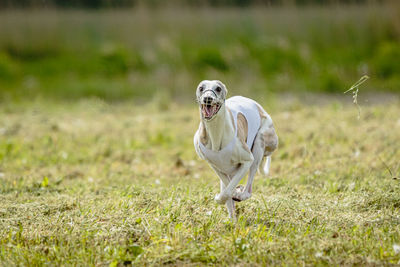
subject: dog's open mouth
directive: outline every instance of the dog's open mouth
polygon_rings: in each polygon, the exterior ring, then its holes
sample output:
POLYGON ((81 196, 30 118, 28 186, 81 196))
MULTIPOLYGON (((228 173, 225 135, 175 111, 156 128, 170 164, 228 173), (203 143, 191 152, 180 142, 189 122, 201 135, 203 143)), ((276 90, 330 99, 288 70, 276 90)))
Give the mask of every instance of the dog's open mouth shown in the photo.
POLYGON ((220 104, 215 104, 211 105, 207 104, 202 104, 201 108, 202 112, 204 118, 208 120, 212 118, 213 118, 214 115, 217 114, 221 106, 220 104))

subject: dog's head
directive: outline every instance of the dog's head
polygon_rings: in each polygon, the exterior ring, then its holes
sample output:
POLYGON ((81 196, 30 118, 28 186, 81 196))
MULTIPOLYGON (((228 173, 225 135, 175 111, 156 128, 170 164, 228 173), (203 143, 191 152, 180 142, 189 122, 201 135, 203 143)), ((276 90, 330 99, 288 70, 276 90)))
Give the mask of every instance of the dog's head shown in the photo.
POLYGON ((224 105, 227 92, 226 86, 221 82, 217 80, 210 81, 208 80, 203 80, 198 86, 196 92, 196 98, 200 108, 201 112, 202 118, 206 120, 210 120, 214 118, 218 113, 223 105, 224 105))

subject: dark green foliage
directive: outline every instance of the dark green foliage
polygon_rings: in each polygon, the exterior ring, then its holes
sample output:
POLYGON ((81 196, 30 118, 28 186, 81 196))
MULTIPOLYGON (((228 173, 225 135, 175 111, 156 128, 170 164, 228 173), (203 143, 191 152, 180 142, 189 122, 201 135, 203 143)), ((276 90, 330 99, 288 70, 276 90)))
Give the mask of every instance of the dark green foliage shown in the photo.
POLYGON ((376 55, 374 59, 376 71, 378 75, 380 75, 384 78, 389 78, 394 76, 398 76, 400 73, 400 47, 399 43, 389 42, 385 42, 378 47, 376 55))
POLYGON ((346 84, 341 81, 341 76, 332 72, 326 71, 321 73, 319 77, 316 78, 319 82, 319 88, 316 89, 319 91, 331 93, 336 92, 341 92, 344 87, 345 89, 346 85, 346 84))
POLYGON ((228 65, 222 56, 219 50, 214 47, 209 47, 207 48, 201 48, 198 52, 195 63, 196 67, 200 69, 206 67, 211 67, 217 70, 223 71, 227 71, 229 67, 228 66, 228 65))
POLYGON ((111 11, 94 12, 70 11, 60 13, 56 11, 16 12, 3 12, 0 19, 0 100, 46 97, 68 100, 84 97, 99 97, 108 101, 132 99, 148 99, 162 95, 164 99, 193 99, 193 89, 201 79, 222 79, 227 85, 230 93, 266 96, 267 92, 298 91, 310 91, 342 93, 356 80, 364 74, 372 77, 362 90, 399 92, 400 55, 398 20, 391 11, 395 6, 373 6, 322 8, 268 8, 235 10, 213 9, 205 10, 111 11))
POLYGON ((103 50, 100 56, 100 64, 105 73, 112 75, 113 74, 123 74, 127 72, 130 66, 129 62, 129 58, 130 56, 127 51, 121 48, 111 47, 103 50))
POLYGON ((249 52, 253 58, 257 60, 260 66, 263 75, 268 77, 270 77, 278 73, 289 71, 294 72, 301 72, 305 70, 304 61, 300 58, 299 51, 295 48, 288 48, 282 47, 278 45, 266 44, 261 44, 256 47, 249 47, 249 52))
POLYGON ((16 64, 5 54, 1 54, 0 52, 0 79, 8 80, 12 80, 14 77, 16 70, 16 64))

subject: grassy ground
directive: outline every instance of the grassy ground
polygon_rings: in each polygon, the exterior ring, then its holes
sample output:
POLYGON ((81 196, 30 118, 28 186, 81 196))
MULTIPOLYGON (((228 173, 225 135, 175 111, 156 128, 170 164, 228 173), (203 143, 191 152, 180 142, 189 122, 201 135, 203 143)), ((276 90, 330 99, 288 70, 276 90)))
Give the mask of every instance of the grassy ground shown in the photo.
POLYGON ((263 95, 265 91, 285 92, 341 92, 350 84, 366 73, 372 78, 363 89, 399 93, 400 83, 400 63, 400 4, 393 0, 390 5, 337 6, 294 8, 205 9, 135 10, 82 11, 76 10, 52 10, 0 11, 0 102, 14 101, 22 98, 49 97, 55 99, 78 99, 82 97, 95 96, 110 101, 125 99, 148 99, 160 94, 164 97, 192 97, 193 82, 208 78, 216 78, 227 81, 241 92, 263 95))
POLYGON ((238 205, 239 221, 235 226, 228 222, 225 208, 214 203, 213 198, 219 188, 219 182, 208 166, 196 157, 192 143, 192 137, 198 123, 198 114, 194 105, 162 105, 158 103, 139 106, 129 103, 111 105, 95 100, 83 100, 70 104, 44 101, 21 105, 3 104, 0 108, 0 242, 0 265, 40 265, 48 262, 65 265, 169 264, 174 265, 227 264, 334 265, 374 265, 399 263, 400 225, 400 183, 392 177, 399 176, 400 102, 393 97, 390 103, 363 106, 360 121, 354 107, 335 100, 321 106, 279 99, 263 103, 274 119, 280 140, 280 147, 273 156, 271 178, 256 177, 253 198, 238 205))
POLYGON ((300 98, 290 96, 291 92, 343 92, 362 75, 367 74, 372 78, 363 86, 361 96, 366 91, 399 92, 400 8, 394 1, 390 6, 342 6, 295 8, 168 10, 119 10, 88 12, 70 10, 0 11, 0 210, 0 265, 39 265, 49 262, 58 265, 189 264, 286 264, 290 265, 313 264, 359 265, 396 264, 400 262, 400 210, 399 178, 400 102, 396 94, 368 96, 370 107, 362 100, 361 120, 357 120, 357 109, 336 98, 313 95, 300 98), (238 205, 239 221, 235 226, 228 222, 225 208, 214 203, 213 198, 219 187, 219 182, 208 166, 195 155, 191 139, 198 125, 198 115, 193 98, 194 83, 204 78, 217 78, 226 82, 231 94, 253 95, 262 102, 274 119, 280 140, 279 150, 273 156, 271 178, 256 177, 253 198, 238 205))

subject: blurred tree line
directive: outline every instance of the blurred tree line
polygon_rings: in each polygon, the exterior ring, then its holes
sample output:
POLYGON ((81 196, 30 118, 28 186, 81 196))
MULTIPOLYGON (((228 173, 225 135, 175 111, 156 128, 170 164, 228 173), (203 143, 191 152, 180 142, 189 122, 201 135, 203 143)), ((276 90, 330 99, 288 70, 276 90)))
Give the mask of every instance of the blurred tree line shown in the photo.
POLYGON ((268 5, 278 6, 281 5, 318 5, 341 4, 360 4, 381 3, 390 1, 392 0, 167 0, 169 1, 161 0, 0 0, 0 8, 35 8, 46 7, 69 8, 112 8, 125 7, 146 6, 150 7, 169 6, 191 6, 195 7, 200 6, 237 6, 268 5))

